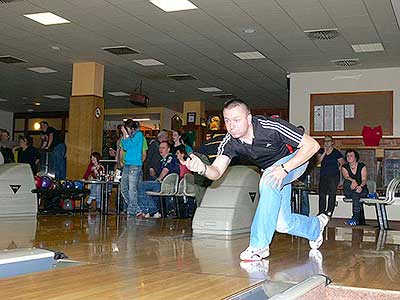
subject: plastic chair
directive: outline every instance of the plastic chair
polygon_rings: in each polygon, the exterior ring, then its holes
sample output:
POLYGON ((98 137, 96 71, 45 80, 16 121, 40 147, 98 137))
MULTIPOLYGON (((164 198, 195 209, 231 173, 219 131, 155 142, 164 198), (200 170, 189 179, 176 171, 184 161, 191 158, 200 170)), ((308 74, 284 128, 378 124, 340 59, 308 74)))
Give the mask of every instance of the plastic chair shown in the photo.
POLYGON ((162 198, 166 196, 170 196, 174 197, 177 193, 178 191, 179 175, 175 173, 171 173, 166 176, 165 177, 161 183, 160 192, 148 191, 146 193, 147 195, 154 196, 159 196, 160 198, 161 213, 163 217, 164 215, 163 202, 162 198))
POLYGON ((385 197, 379 197, 378 199, 368 198, 361 198, 359 201, 367 205, 375 205, 376 214, 379 227, 380 230, 385 230, 389 229, 386 207, 387 205, 391 205, 395 203, 400 201, 400 198, 395 197, 396 191, 398 190, 400 183, 400 178, 395 178, 390 181, 387 187, 385 197))

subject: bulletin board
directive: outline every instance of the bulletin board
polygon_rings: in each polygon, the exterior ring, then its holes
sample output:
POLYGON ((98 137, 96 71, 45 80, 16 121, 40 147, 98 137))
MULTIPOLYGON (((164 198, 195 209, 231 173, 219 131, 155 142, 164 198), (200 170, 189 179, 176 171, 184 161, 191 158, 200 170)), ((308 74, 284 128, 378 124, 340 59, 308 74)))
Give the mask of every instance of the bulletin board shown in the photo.
POLYGON ((393 135, 393 91, 374 91, 372 92, 359 92, 311 94, 310 99, 310 133, 311 135, 360 136, 364 125, 372 127, 381 126, 384 135, 393 135))

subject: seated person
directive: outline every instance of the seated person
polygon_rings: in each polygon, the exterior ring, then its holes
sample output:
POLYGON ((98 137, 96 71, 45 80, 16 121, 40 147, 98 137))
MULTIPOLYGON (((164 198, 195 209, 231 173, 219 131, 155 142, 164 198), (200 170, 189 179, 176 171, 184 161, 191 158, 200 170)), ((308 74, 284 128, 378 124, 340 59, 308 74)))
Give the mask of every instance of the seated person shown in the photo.
POLYGON ((35 175, 37 171, 37 167, 39 163, 40 155, 36 148, 35 149, 32 145, 32 139, 33 138, 29 137, 20 136, 19 139, 19 143, 17 161, 19 163, 25 163, 30 165, 33 173, 35 175))
POLYGON ((360 202, 360 198, 366 197, 368 193, 368 189, 366 185, 367 177, 367 169, 364 163, 357 161, 359 160, 359 156, 358 152, 352 149, 348 149, 345 153, 347 163, 343 165, 342 169, 342 173, 344 178, 343 188, 345 197, 352 199, 352 208, 353 214, 352 218, 346 221, 345 224, 352 226, 359 225, 365 225, 365 220, 363 206, 360 202))
MULTIPOLYGON (((99 162, 101 159, 101 155, 97 152, 92 152, 90 158, 90 162, 85 173, 83 177, 84 180, 100 180, 102 174, 106 174, 105 173, 104 165, 103 167, 99 162)), ((99 210, 100 209, 101 203, 101 185, 99 184, 91 184, 90 187, 90 194, 87 203, 90 209, 93 200, 96 200, 96 206, 99 210)))
POLYGON ((9 133, 6 129, 2 129, 0 133, 0 151, 4 160, 4 163, 14 163, 15 161, 14 155, 12 149, 14 147, 10 147, 11 143, 10 145, 9 137, 10 139, 9 133))
POLYGON ((161 166, 156 173, 156 181, 144 181, 139 184, 139 206, 142 212, 142 213, 137 215, 137 217, 148 217, 152 216, 155 218, 160 218, 161 214, 159 213, 160 205, 160 201, 159 197, 151 196, 146 194, 147 191, 152 191, 159 192, 161 188, 161 183, 164 178, 169 174, 174 173, 178 174, 180 173, 178 161, 174 155, 170 153, 171 146, 168 142, 162 141, 159 146, 159 152, 161 156, 161 166))
POLYGON ((191 171, 185 165, 180 162, 184 161, 183 162, 188 158, 188 153, 183 149, 177 149, 176 154, 176 156, 179 162, 180 175, 180 179, 184 177, 185 174, 191 173, 191 171))

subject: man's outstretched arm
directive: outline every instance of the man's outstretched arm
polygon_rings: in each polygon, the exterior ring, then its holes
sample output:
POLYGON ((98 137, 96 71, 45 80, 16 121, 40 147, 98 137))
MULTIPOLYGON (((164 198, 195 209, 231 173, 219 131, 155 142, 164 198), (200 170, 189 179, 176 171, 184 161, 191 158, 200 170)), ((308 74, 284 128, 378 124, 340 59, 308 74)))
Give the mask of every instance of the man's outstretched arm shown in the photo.
POLYGON ((181 163, 187 166, 190 171, 196 172, 212 180, 217 180, 222 176, 229 165, 231 160, 228 156, 224 155, 219 155, 215 160, 212 165, 207 165, 200 160, 196 155, 192 153, 187 160, 181 163))

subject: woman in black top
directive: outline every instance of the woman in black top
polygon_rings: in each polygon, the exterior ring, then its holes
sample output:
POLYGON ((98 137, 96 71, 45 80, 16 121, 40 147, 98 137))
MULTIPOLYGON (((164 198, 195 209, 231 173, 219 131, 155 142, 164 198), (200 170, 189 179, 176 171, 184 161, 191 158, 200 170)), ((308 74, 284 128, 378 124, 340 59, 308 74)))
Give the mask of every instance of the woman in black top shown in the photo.
POLYGON ((35 175, 40 156, 37 150, 31 145, 32 141, 30 137, 26 137, 20 136, 19 139, 18 161, 18 163, 25 163, 30 165, 33 173, 35 175))
POLYGON ((345 222, 348 225, 354 226, 357 225, 365 225, 365 220, 363 206, 360 202, 360 198, 366 197, 368 193, 368 189, 366 185, 367 177, 367 169, 364 163, 357 161, 359 160, 359 156, 358 152, 352 149, 350 149, 345 152, 345 155, 347 162, 342 168, 342 173, 345 180, 343 184, 344 194, 346 198, 351 198, 353 203, 352 207, 353 213, 352 219, 345 222))

